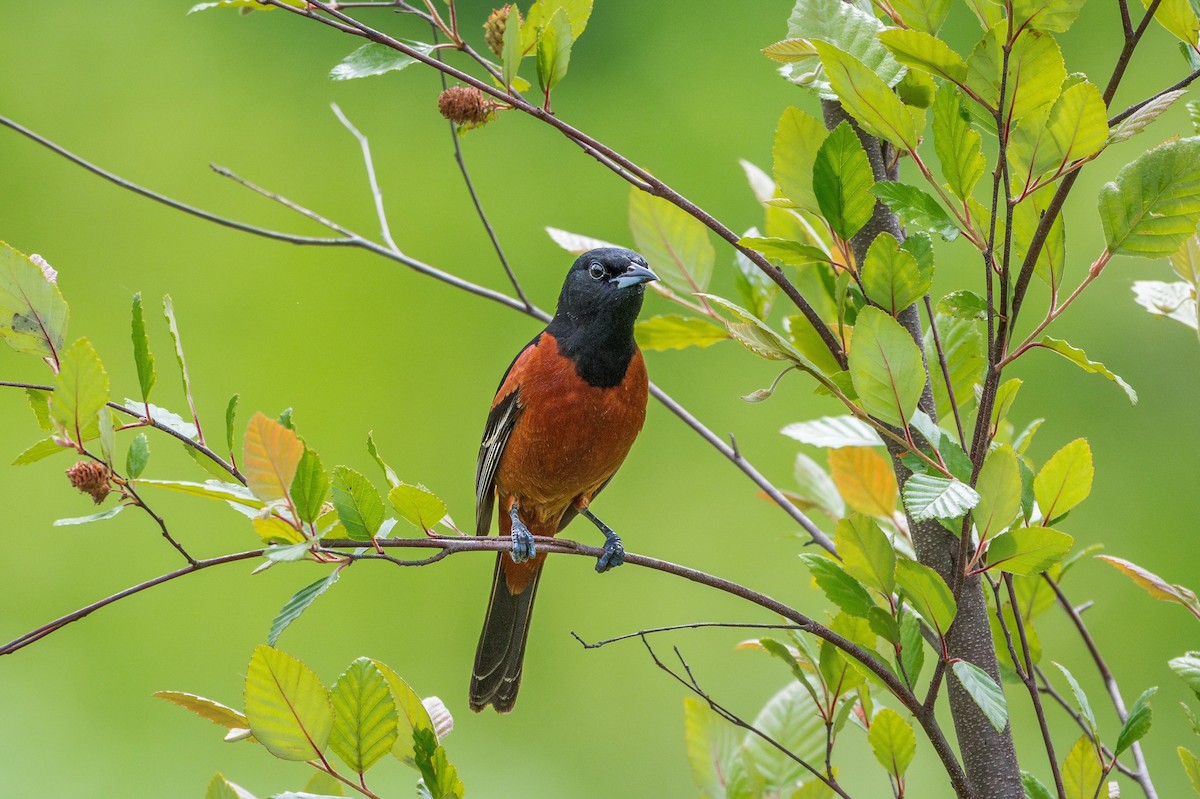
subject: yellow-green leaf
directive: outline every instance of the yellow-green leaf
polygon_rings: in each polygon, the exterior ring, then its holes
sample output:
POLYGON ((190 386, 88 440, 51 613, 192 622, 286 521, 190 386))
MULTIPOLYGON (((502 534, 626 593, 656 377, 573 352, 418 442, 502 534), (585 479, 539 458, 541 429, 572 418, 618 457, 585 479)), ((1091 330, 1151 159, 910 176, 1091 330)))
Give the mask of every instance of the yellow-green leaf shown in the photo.
POLYGON ((333 724, 333 712, 328 693, 314 672, 294 657, 270 647, 261 645, 255 649, 248 668, 245 687, 246 716, 256 739, 277 757, 286 760, 304 761, 317 759, 327 746, 333 724))
POLYGON ((1049 528, 1034 526, 1030 527, 1016 527, 993 538, 988 546, 987 557, 988 567, 1015 574, 1030 575, 1042 573, 1065 557, 1075 541, 1071 536, 1049 528))
POLYGON ((798 206, 814 213, 819 210, 812 183, 813 170, 817 154, 828 133, 823 124, 812 116, 793 106, 785 109, 776 128, 773 147, 774 176, 780 192, 798 206))
POLYGON ((940 575, 930 567, 910 559, 899 559, 896 564, 896 580, 908 600, 922 617, 937 630, 939 635, 945 634, 957 613, 957 607, 952 592, 940 575))
POLYGON ((837 550, 846 573, 887 596, 891 595, 895 588, 895 571, 896 557, 892 544, 874 519, 860 514, 855 514, 838 522, 836 533, 837 550))
POLYGON ((656 351, 675 349, 683 349, 691 346, 706 347, 729 338, 726 331, 701 317, 685 317, 674 314, 657 316, 635 323, 635 339, 642 349, 656 351))
POLYGON ((975 487, 980 499, 972 514, 974 523, 981 540, 986 540, 1007 527, 1020 511, 1022 486, 1016 453, 1010 445, 1001 445, 989 453, 979 474, 975 487))
POLYGON ((1080 438, 1070 442, 1053 455, 1043 466, 1034 480, 1034 493, 1044 519, 1051 520, 1067 512, 1090 494, 1094 472, 1092 454, 1087 439, 1080 438))
POLYGON ((331 748, 353 772, 361 774, 369 769, 392 750, 399 733, 399 716, 396 704, 386 679, 370 659, 361 656, 353 662, 339 678, 330 693, 334 712, 334 719, 330 742, 331 748))
POLYGON ((48 358, 57 367, 65 338, 68 315, 68 308, 56 284, 44 270, 29 257, 5 243, 0 241, 0 339, 5 341, 15 350, 48 358))
POLYGON ((1013 23, 1017 30, 1028 28, 1050 32, 1066 32, 1078 16, 1086 0, 1013 0, 1013 23))
POLYGON ((934 146, 942 167, 942 172, 952 192, 961 200, 970 197, 985 168, 985 161, 982 150, 980 133, 973 129, 960 90, 950 83, 944 83, 938 90, 935 98, 933 116, 933 130, 934 146))
POLYGON ((869 161, 856 134, 848 122, 843 122, 829 134, 818 150, 813 170, 812 183, 820 211, 835 233, 844 240, 849 240, 871 219, 876 200, 870 190, 874 182, 869 161))
POLYGON ((883 232, 876 236, 869 249, 863 264, 861 274, 864 292, 869 299, 894 317, 920 299, 929 290, 932 280, 932 272, 923 273, 919 267, 916 258, 906 250, 901 249, 899 242, 889 233, 883 232))
POLYGON ((907 66, 922 70, 942 79, 955 83, 964 83, 967 73, 967 64, 958 53, 954 51, 943 41, 927 33, 917 30, 893 28, 882 32, 877 36, 899 61, 907 66))
POLYGON ((1194 137, 1170 141, 1143 154, 1120 170, 1115 181, 1105 184, 1100 191, 1099 208, 1109 253, 1141 257, 1164 257, 1175 253, 1183 242, 1195 232, 1200 216, 1200 138, 1194 137))
POLYGON ((877 761, 887 770, 898 777, 903 776, 915 756, 916 740, 911 724, 898 713, 890 708, 882 708, 872 720, 868 734, 868 741, 877 761))
POLYGON ((372 660, 373 664, 387 682, 399 713, 398 721, 400 733, 393 746, 392 751, 393 756, 410 765, 415 766, 414 734, 419 731, 434 731, 434 725, 418 694, 392 669, 378 660, 372 660))
POLYGON ((189 693, 174 691, 157 691, 152 696, 163 699, 186 709, 216 724, 229 730, 249 730, 249 724, 245 715, 234 709, 212 700, 189 693))
POLYGON ((628 212, 630 229, 637 247, 668 288, 685 297, 707 289, 715 260, 715 252, 706 227, 691 215, 666 200, 645 193, 634 187, 630 191, 628 212))
POLYGON ((1066 799, 1093 799, 1103 777, 1103 769, 1096 751, 1096 747, 1090 736, 1086 734, 1078 739, 1064 758, 1061 769, 1064 790, 1066 799))
POLYGON ((388 499, 399 514, 405 519, 425 532, 432 530, 446 514, 446 507, 443 501, 422 485, 401 483, 390 491, 388 499))
MULTIPOLYGON (((1155 13, 1155 19, 1162 27, 1189 47, 1195 49, 1200 31, 1200 21, 1194 8, 1188 0, 1162 0, 1155 13)), ((1143 0, 1143 6, 1148 10, 1151 0, 1143 0)))
POLYGON ((83 337, 60 355, 60 368, 56 380, 56 391, 51 395, 50 408, 53 419, 61 425, 69 437, 79 443, 99 435, 99 414, 109 400, 109 378, 99 357, 89 341, 83 337))
POLYGON ((569 66, 571 51, 574 41, 570 22, 566 10, 560 7, 556 9, 542 27, 539 33, 537 43, 537 71, 539 83, 547 95, 565 76, 569 66))
MULTIPOLYGON (((1051 105, 1058 97, 1067 75, 1061 51, 1052 36, 1035 31, 1027 31, 1018 38, 1008 59, 1008 69, 1003 106, 1006 120, 1016 121, 1041 108, 1051 105)), ((1002 47, 1007 25, 1002 22, 987 33, 968 58, 967 86, 971 89, 994 109, 998 105, 1004 60, 1002 47)), ((985 112, 977 117, 986 125, 991 117, 985 112)))
POLYGON ((916 407, 924 388, 926 376, 921 353, 907 331, 888 314, 873 307, 866 307, 860 312, 855 327, 854 342, 849 357, 849 369, 854 387, 866 410, 881 421, 897 426, 905 426, 916 407))
POLYGON ((829 79, 831 87, 849 114, 855 118, 863 129, 872 135, 884 139, 902 149, 911 150, 916 148, 918 132, 914 116, 887 84, 859 60, 828 43, 817 41, 813 43, 818 52, 829 79))

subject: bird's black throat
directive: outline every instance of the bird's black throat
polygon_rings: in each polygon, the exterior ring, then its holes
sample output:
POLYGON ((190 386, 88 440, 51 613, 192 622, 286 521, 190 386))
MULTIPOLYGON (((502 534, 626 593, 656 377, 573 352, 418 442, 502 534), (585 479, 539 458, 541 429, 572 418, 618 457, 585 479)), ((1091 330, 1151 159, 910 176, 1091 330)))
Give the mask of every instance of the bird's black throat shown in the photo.
POLYGON ((555 338, 559 352, 574 363, 576 372, 588 385, 598 388, 610 388, 620 384, 637 349, 633 334, 633 321, 636 316, 636 307, 630 319, 577 319, 565 314, 556 315, 545 330, 555 338))

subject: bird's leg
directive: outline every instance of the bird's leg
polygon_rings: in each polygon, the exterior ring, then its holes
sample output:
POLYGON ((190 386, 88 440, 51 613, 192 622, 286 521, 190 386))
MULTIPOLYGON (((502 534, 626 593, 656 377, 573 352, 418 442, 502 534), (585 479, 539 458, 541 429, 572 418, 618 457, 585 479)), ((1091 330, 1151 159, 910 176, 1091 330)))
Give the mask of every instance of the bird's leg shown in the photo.
POLYGON ((579 513, 592 522, 603 534, 605 538, 604 551, 595 566, 596 572, 603 573, 609 569, 622 565, 624 561, 625 553, 622 541, 616 533, 587 509, 583 508, 579 513))
POLYGON ((518 506, 515 500, 510 508, 509 513, 512 522, 511 531, 511 538, 512 542, 511 557, 516 564, 532 559, 535 554, 535 547, 533 535, 528 528, 520 519, 518 515, 518 506))

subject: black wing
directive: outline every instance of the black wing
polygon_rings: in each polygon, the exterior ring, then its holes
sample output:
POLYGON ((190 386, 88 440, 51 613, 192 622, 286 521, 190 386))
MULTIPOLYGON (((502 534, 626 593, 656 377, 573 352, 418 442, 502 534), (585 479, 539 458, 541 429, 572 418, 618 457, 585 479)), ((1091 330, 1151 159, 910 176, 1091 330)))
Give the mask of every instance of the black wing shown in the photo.
POLYGON ((495 475, 509 438, 522 410, 519 399, 519 386, 496 404, 489 413, 478 457, 475 486, 476 490, 476 534, 483 537, 489 534, 495 503, 495 475))

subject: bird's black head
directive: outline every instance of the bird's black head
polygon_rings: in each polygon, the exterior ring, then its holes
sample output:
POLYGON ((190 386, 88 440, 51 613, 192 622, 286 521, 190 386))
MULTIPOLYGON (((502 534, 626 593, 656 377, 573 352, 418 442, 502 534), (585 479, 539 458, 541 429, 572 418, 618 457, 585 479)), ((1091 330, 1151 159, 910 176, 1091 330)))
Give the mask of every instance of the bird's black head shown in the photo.
POLYGON ((578 372, 592 385, 613 385, 620 380, 634 351, 633 327, 643 302, 646 283, 658 279, 641 255, 623 248, 610 247, 590 250, 579 257, 568 272, 559 299, 556 314, 547 329, 557 340, 560 351, 575 361, 578 372))

